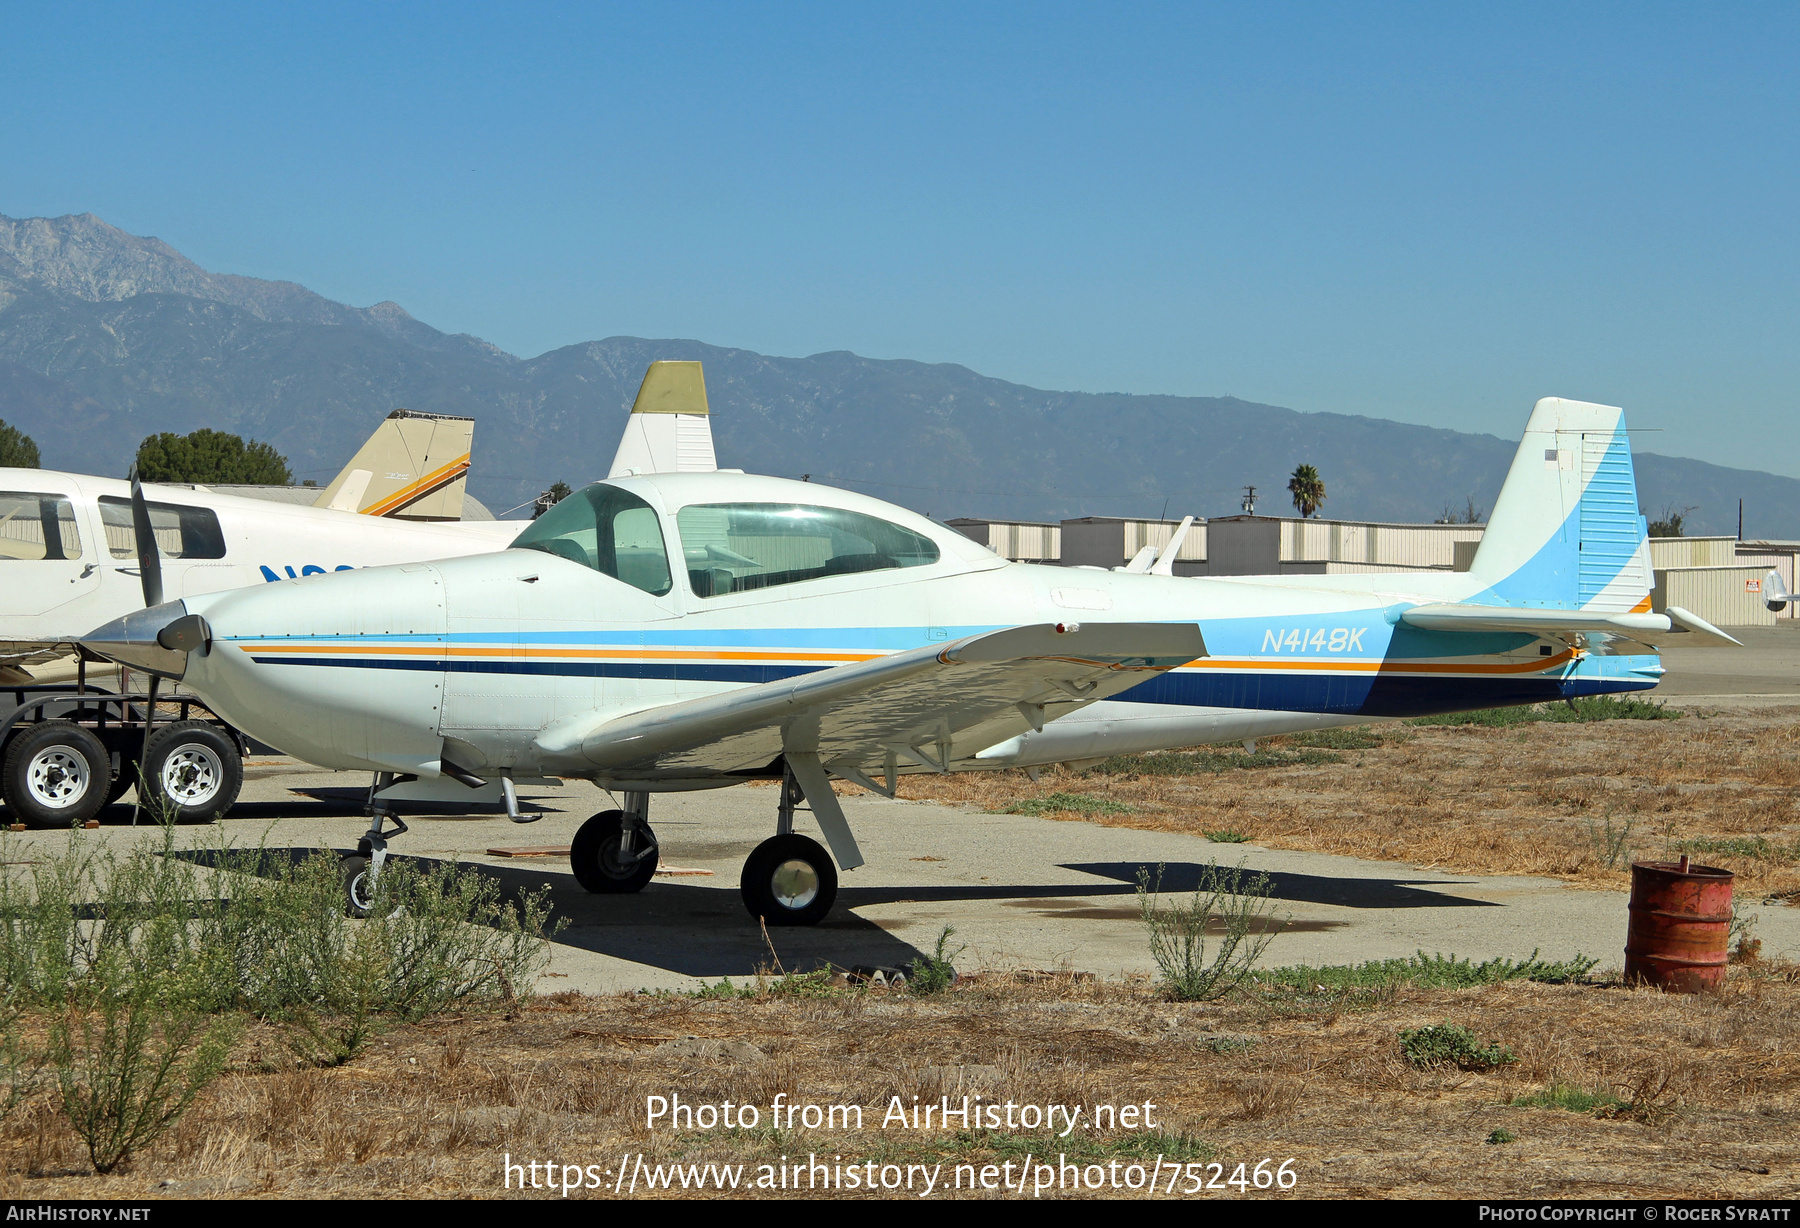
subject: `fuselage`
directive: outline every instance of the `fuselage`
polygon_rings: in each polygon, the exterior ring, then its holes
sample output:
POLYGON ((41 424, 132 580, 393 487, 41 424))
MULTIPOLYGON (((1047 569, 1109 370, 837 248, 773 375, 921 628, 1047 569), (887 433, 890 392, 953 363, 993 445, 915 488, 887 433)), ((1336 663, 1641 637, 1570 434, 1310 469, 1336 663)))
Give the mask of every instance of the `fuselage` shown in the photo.
MULTIPOLYGON (((165 594, 174 599, 370 566, 491 551, 505 547, 521 526, 499 522, 416 522, 218 494, 203 487, 148 485, 144 488, 161 559, 165 594)), ((71 642, 102 624, 143 606, 127 481, 36 469, 0 469, 0 652, 71 642)))
MULTIPOLYGON (((964 769, 1067 761, 1391 718, 1653 687, 1660 672, 1656 657, 1589 655, 1561 639, 1421 631, 1398 621, 1409 605, 1467 599, 1480 585, 1466 574, 1434 573, 1229 579, 1181 578, 1009 563, 942 525, 880 501, 814 484, 715 472, 625 478, 594 488, 630 505, 631 526, 601 561, 577 534, 545 535, 498 553, 329 574, 185 600, 212 628, 211 649, 190 659, 184 681, 251 736, 323 766, 436 775, 446 758, 467 769, 523 775, 579 773, 546 749, 545 730, 598 713, 620 715, 1025 623, 1192 622, 1202 629, 1209 655, 995 746, 971 748, 953 766, 964 769), (795 524, 835 517, 877 543, 810 530, 782 538, 779 522, 744 510, 782 508, 795 524)), ((742 777, 668 777, 660 786, 692 789, 742 777)))

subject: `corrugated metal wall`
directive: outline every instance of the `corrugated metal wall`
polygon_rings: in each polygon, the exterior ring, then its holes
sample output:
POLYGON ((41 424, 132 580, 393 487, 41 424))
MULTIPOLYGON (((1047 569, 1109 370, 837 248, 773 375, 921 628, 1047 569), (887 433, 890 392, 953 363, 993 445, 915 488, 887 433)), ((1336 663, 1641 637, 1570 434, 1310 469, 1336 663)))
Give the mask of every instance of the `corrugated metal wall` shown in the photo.
MULTIPOLYGON (((1146 521, 1125 521, 1125 557, 1127 561, 1147 545, 1155 547, 1159 554, 1171 539, 1180 522, 1146 521)), ((1189 529, 1176 556, 1177 560, 1200 561, 1206 560, 1206 525, 1196 522, 1189 529)))
POLYGON ((1650 538, 1651 561, 1653 569, 1732 566, 1735 561, 1736 539, 1731 537, 1650 538))
POLYGON ((1777 615, 1767 608, 1762 596, 1761 579, 1769 568, 1753 566, 1656 569, 1652 605, 1659 611, 1670 605, 1679 606, 1722 628, 1738 626, 1773 626, 1777 615))
POLYGON ((1451 569, 1454 564, 1456 541, 1479 542, 1486 528, 1482 525, 1421 525, 1315 520, 1284 519, 1281 523, 1281 561, 1285 563, 1314 562, 1374 565, 1374 569, 1451 569))

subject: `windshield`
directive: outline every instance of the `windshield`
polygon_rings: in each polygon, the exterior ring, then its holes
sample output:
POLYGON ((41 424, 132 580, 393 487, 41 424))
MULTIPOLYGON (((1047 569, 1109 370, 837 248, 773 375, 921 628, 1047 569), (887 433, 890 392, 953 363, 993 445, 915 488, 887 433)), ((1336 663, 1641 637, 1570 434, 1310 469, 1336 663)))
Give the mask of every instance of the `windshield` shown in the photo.
POLYGON ((664 595, 672 588, 671 574, 656 512, 643 500, 619 488, 601 483, 591 485, 559 502, 512 542, 512 548, 537 550, 574 561, 653 595, 664 595))

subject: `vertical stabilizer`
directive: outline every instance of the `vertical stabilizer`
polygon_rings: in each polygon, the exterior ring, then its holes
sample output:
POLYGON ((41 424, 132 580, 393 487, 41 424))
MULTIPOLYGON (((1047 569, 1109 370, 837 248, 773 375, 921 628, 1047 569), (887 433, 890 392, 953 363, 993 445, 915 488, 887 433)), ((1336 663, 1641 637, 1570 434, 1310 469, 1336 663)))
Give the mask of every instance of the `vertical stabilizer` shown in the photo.
POLYGON ((473 419, 397 409, 387 417, 320 496, 314 506, 410 520, 460 520, 472 445, 473 419))
POLYGON ((646 372, 608 476, 678 472, 714 472, 717 468, 702 366, 699 361, 652 361, 646 372))
POLYGON ((1538 401, 1469 571, 1488 587, 1470 600, 1475 603, 1616 612, 1647 608, 1652 584, 1646 525, 1639 509, 1630 449, 1622 409, 1555 398, 1538 401))

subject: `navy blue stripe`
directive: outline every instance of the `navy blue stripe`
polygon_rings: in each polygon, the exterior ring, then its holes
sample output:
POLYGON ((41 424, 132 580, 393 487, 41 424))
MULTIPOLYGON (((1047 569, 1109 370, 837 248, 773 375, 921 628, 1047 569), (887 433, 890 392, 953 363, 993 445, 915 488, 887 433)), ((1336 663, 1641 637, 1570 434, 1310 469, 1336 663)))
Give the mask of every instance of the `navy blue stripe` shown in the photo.
MULTIPOLYGON (((1529 704, 1590 695, 1651 689, 1653 681, 1634 678, 1523 676, 1488 678, 1356 674, 1324 676, 1286 672, 1173 672, 1161 674, 1113 697, 1115 701, 1164 705, 1314 712, 1348 715, 1406 717, 1462 711, 1475 707, 1529 704)), ((425 658, 357 659, 275 656, 252 658, 260 664, 303 665, 346 668, 446 671, 465 674, 501 674, 760 684, 817 672, 831 666, 639 662, 430 660, 425 658)))
POLYGON ((1479 678, 1385 674, 1375 675, 1324 676, 1286 673, 1171 673, 1145 682, 1113 697, 1115 701, 1190 706, 1309 712, 1386 717, 1408 717, 1463 711, 1476 707, 1495 707, 1539 703, 1589 695, 1651 689, 1656 684, 1648 679, 1581 676, 1566 678, 1540 675, 1479 678))

